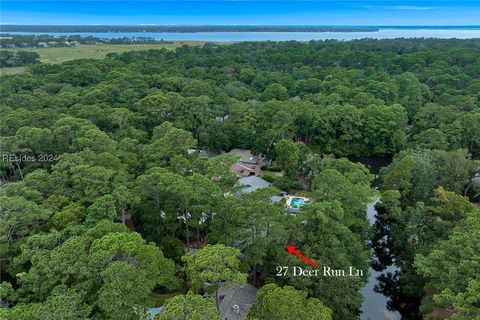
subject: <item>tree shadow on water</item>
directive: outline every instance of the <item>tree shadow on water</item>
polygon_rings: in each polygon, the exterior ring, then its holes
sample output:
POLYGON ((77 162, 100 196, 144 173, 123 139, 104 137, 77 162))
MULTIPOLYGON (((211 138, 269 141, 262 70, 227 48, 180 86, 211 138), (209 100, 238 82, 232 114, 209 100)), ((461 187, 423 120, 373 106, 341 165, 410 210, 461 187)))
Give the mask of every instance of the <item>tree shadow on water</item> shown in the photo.
POLYGON ((417 297, 413 297, 406 295, 401 284, 403 272, 396 270, 398 271, 384 273, 377 277, 378 282, 374 289, 374 291, 388 297, 387 308, 392 311, 398 311, 404 320, 418 320, 422 319, 419 309, 420 301, 417 297))

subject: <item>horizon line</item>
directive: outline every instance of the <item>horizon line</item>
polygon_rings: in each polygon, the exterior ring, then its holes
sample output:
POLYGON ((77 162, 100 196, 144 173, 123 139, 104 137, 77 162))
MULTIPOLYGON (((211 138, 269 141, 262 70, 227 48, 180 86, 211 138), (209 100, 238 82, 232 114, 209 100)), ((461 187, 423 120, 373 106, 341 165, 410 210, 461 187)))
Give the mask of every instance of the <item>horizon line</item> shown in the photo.
POLYGON ((210 27, 214 26, 223 27, 255 27, 259 26, 264 27, 269 27, 273 26, 278 27, 361 27, 365 28, 372 27, 370 28, 381 27, 480 27, 480 24, 450 24, 446 25, 440 24, 428 24, 422 25, 418 24, 384 25, 326 25, 304 24, 157 24, 153 23, 131 24, 28 24, 6 23, 0 22, 0 26, 66 26, 70 27, 75 26, 85 26, 98 27, 113 26, 117 27, 122 26, 129 27, 133 26, 146 27, 154 26, 169 27, 210 27))

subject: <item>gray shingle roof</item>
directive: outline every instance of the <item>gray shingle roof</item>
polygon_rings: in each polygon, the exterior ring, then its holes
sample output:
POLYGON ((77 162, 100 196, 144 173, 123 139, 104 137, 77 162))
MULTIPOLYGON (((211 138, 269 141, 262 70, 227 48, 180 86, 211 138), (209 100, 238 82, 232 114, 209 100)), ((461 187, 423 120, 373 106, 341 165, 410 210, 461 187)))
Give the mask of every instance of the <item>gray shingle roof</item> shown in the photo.
POLYGON ((220 306, 219 305, 220 313, 221 317, 225 318, 228 320, 238 320, 242 319, 246 317, 251 307, 256 301, 256 296, 258 289, 247 283, 242 286, 237 286, 223 287, 219 288, 220 306))
POLYGON ((250 150, 234 148, 229 152, 234 153, 240 156, 241 157, 240 161, 246 163, 252 164, 256 164, 259 160, 259 157, 255 155, 252 154, 250 150))
POLYGON ((258 189, 261 189, 266 188, 271 186, 272 184, 265 180, 259 177, 255 176, 247 176, 249 177, 245 177, 238 180, 236 185, 239 186, 243 186, 239 192, 239 193, 243 194, 246 193, 250 193, 258 189))

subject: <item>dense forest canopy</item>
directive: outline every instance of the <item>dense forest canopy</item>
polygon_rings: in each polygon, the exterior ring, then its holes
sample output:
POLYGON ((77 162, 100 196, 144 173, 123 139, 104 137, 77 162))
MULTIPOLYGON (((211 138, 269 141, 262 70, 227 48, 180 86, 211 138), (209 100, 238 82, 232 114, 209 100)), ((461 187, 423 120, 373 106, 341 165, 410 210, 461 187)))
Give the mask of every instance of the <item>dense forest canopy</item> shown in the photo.
MULTIPOLYGON (((166 120, 173 121, 177 127, 191 131, 201 147, 213 150, 228 150, 234 147, 252 148, 259 153, 271 152, 273 144, 281 138, 293 138, 322 151, 339 155, 370 155, 393 154, 410 143, 431 143, 435 140, 448 150, 467 148, 472 154, 478 154, 479 146, 475 123, 478 118, 478 40, 364 40, 347 42, 334 41, 303 43, 294 42, 280 43, 271 42, 234 44, 229 46, 209 45, 199 48, 185 46, 175 51, 165 50, 127 53, 120 55, 110 54, 107 59, 100 61, 74 61, 59 65, 42 65, 32 68, 32 74, 3 79, 2 101, 5 107, 44 113, 66 107, 57 101, 61 95, 65 103, 72 106, 66 113, 78 117, 82 109, 95 109, 104 114, 109 111, 103 104, 139 115, 132 119, 135 128, 150 134, 154 126, 166 120), (22 83, 28 83, 28 90, 35 93, 35 99, 23 92, 22 83), (214 118, 228 115, 228 119, 220 122, 214 118)), ((18 121, 1 126, 4 134, 13 135, 22 124, 18 121)), ((96 117, 94 124, 107 133, 113 130, 104 121, 90 112, 90 118, 96 117)), ((62 114, 57 112, 43 127, 50 127, 62 114)), ((129 136, 143 142, 150 137, 139 132, 139 136, 129 136)))
MULTIPOLYGON (((224 284, 244 284, 249 270, 265 282, 249 315, 250 319, 290 319, 317 314, 319 319, 356 319, 363 299, 359 292, 367 279, 275 277, 275 266, 299 263, 282 248, 287 243, 298 245, 311 259, 340 268, 354 267, 367 273, 371 254, 366 242, 371 239, 377 254, 384 261, 396 261, 404 270, 395 279, 403 296, 422 304, 424 314, 434 307, 448 309, 456 319, 473 319, 480 315, 478 303, 480 274, 478 239, 480 213, 473 203, 480 200, 480 110, 480 40, 426 39, 364 40, 349 41, 273 42, 245 42, 227 45, 207 44, 201 47, 183 46, 172 52, 166 49, 110 54, 103 60, 73 60, 59 65, 35 64, 26 73, 1 77, 0 101, 1 185, 0 239, 2 283, 0 317, 7 319, 139 319, 144 317, 146 299, 151 293, 190 292, 167 301, 161 319, 183 319, 178 314, 200 314, 209 319, 217 319, 218 302, 198 294, 214 294, 224 284), (238 196, 232 167, 239 159, 228 151, 234 148, 249 149, 266 157, 265 178, 273 182, 273 187, 238 196), (295 215, 287 214, 281 204, 269 201, 282 190, 305 194, 314 201, 295 215), (380 192, 370 187, 375 177, 364 165, 350 161, 346 157, 386 157, 394 160, 380 172, 380 192), (377 207, 381 223, 369 229, 365 214, 366 205, 375 197, 380 197, 377 207), (309 310, 288 310, 281 302, 293 299, 309 310), (207 244, 195 254, 185 254, 184 248, 207 244), (462 274, 451 272, 461 260, 462 274), (217 156, 205 156, 205 151, 214 152, 217 156)), ((407 317, 418 317, 418 310, 407 317)))

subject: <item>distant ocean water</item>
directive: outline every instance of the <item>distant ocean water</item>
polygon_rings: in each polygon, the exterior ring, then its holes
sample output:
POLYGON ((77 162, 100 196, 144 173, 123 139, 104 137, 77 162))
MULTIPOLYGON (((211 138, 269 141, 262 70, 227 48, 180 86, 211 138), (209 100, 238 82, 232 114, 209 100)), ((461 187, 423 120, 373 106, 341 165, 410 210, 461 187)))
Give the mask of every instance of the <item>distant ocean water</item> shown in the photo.
POLYGON ((195 41, 230 42, 245 41, 284 41, 295 40, 299 41, 320 40, 334 39, 341 40, 350 40, 367 38, 378 39, 409 38, 440 38, 445 39, 454 38, 461 39, 480 38, 480 28, 476 27, 467 28, 451 27, 445 27, 441 29, 429 27, 410 27, 398 28, 391 27, 387 28, 382 28, 378 31, 374 32, 207 32, 185 33, 136 32, 121 32, 99 33, 46 33, 24 32, 10 32, 10 34, 47 34, 55 36, 75 35, 88 36, 93 36, 108 39, 126 37, 151 37, 157 40, 180 41, 186 41, 190 40, 195 41))

